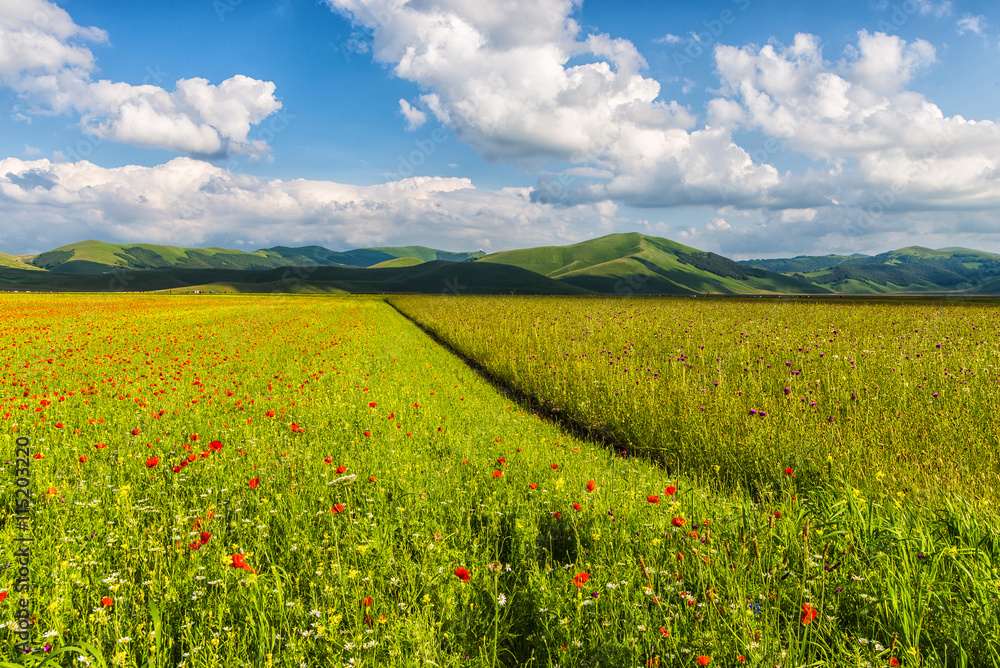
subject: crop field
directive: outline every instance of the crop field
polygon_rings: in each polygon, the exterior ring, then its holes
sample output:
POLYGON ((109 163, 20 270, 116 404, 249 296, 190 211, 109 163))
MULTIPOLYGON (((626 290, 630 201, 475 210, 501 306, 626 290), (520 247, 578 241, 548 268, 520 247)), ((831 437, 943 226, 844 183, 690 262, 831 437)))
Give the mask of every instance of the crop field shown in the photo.
POLYGON ((586 666, 1000 666, 1000 599, 996 390, 1000 389, 1000 312, 989 306, 567 298, 0 295, 0 567, 0 665, 119 666, 586 666), (406 318, 475 362, 475 371, 406 318), (486 372, 511 390, 504 393, 478 374, 486 372))

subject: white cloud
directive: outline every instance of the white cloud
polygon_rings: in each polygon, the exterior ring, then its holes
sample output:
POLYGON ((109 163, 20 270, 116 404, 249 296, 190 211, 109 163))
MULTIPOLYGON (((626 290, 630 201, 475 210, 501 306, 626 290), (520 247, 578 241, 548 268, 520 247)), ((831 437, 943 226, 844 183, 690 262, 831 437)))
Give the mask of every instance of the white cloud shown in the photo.
POLYGON ((87 238, 127 242, 139 241, 186 246, 246 246, 238 240, 253 239, 260 247, 319 243, 338 249, 375 245, 423 244, 451 250, 476 249, 487 239, 515 240, 520 245, 578 242, 589 231, 605 231, 625 224, 612 202, 560 207, 532 203, 529 188, 507 188, 497 191, 479 190, 466 178, 416 177, 367 186, 308 180, 266 181, 247 174, 237 174, 196 159, 178 158, 154 167, 135 166, 104 168, 85 161, 70 163, 0 158, 0 205, 5 213, 0 222, 0 247, 5 252, 39 251, 87 238))
POLYGON ((916 0, 916 3, 919 8, 920 15, 929 15, 938 18, 951 14, 952 10, 952 3, 948 0, 941 2, 935 2, 932 0, 916 0))
POLYGON ((599 34, 584 35, 571 14, 578 5, 571 0, 539 0, 535 2, 469 3, 456 0, 426 0, 418 3, 395 0, 327 0, 331 6, 373 32, 375 58, 393 65, 396 76, 415 82, 426 92, 420 98, 426 110, 489 160, 504 159, 536 169, 547 160, 559 160, 609 171, 611 180, 573 183, 570 197, 588 200, 614 199, 642 205, 715 202, 721 186, 735 202, 770 202, 767 191, 780 179, 772 166, 755 164, 724 128, 693 129, 697 119, 681 104, 659 100, 660 83, 639 74, 647 63, 630 41, 599 34))
POLYGON ((970 32, 980 35, 987 24, 985 16, 981 15, 973 15, 967 12, 956 22, 958 33, 961 35, 970 32))
POLYGON ((720 231, 724 231, 732 229, 731 225, 723 218, 716 218, 706 224, 706 230, 714 232, 720 231))
POLYGON ((981 208, 1000 205, 1000 126, 990 120, 967 120, 961 116, 945 117, 941 110, 922 95, 906 88, 917 72, 935 61, 934 47, 921 40, 907 42, 896 36, 860 31, 857 42, 836 64, 825 61, 816 37, 799 33, 789 47, 717 47, 715 61, 727 95, 741 104, 747 126, 783 141, 785 146, 829 163, 829 174, 813 173, 816 182, 840 190, 828 195, 838 201, 857 205, 881 196, 898 209, 946 207, 981 208))
POLYGON ((404 99, 400 99, 399 102, 401 112, 407 121, 407 130, 413 130, 423 125, 427 119, 426 113, 412 106, 404 99))
POLYGON ((674 34, 668 33, 662 37, 654 39, 654 43, 678 44, 684 41, 683 38, 674 34))
POLYGON ((794 223, 809 222, 815 219, 817 214, 817 209, 807 208, 805 209, 788 209, 782 210, 780 220, 784 223, 794 223))
POLYGON ((37 147, 32 146, 28 144, 25 144, 23 155, 26 157, 35 157, 41 154, 41 150, 37 147))
POLYGON ((0 85, 14 90, 20 102, 15 114, 28 119, 35 114, 60 114, 74 112, 80 115, 82 129, 96 137, 146 147, 158 147, 194 155, 217 156, 233 153, 260 156, 269 151, 266 143, 248 138, 251 127, 281 108, 281 104, 274 96, 275 84, 238 75, 214 85, 202 78, 180 79, 172 92, 151 84, 135 86, 125 83, 91 79, 97 64, 86 43, 105 43, 108 35, 99 29, 77 26, 65 10, 46 0, 17 0, 0 6, 0 85))

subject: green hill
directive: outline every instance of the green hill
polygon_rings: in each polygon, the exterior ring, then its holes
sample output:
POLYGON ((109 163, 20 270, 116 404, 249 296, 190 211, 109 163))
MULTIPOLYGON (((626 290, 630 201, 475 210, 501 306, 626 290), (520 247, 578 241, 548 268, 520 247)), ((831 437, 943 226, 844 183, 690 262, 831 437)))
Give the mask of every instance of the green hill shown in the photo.
POLYGON ((337 252, 318 246, 293 247, 277 246, 259 251, 280 256, 286 260, 285 265, 310 266, 370 267, 383 262, 403 257, 415 258, 425 262, 437 260, 459 262, 485 255, 482 251, 472 252, 448 252, 421 246, 363 248, 342 252, 337 252))
POLYGON ((424 263, 424 260, 414 257, 399 257, 390 259, 371 266, 370 269, 387 268, 404 267, 415 266, 424 263))
POLYGON ((98 292, 190 290, 265 293, 272 292, 293 293, 328 292, 374 293, 471 294, 587 294, 586 291, 520 268, 503 265, 481 266, 471 263, 436 260, 411 266, 383 268, 315 267, 296 268, 286 267, 263 270, 169 268, 149 270, 123 270, 110 275, 85 275, 0 268, 0 286, 7 290, 98 292))
POLYGON ((30 270, 38 270, 38 268, 15 256, 9 255, 4 253, 0 253, 0 267, 30 270))
POLYGON ((499 263, 521 267, 587 290, 608 294, 774 294, 778 293, 821 294, 829 291, 801 279, 754 267, 745 267, 725 257, 686 246, 666 239, 633 233, 610 235, 568 246, 553 246, 500 252, 481 258, 476 264, 499 263))
POLYGON ((739 261, 741 265, 761 268, 780 273, 806 273, 836 266, 842 263, 869 257, 861 254, 856 254, 851 256, 837 255, 815 256, 797 256, 793 258, 749 260, 739 261))

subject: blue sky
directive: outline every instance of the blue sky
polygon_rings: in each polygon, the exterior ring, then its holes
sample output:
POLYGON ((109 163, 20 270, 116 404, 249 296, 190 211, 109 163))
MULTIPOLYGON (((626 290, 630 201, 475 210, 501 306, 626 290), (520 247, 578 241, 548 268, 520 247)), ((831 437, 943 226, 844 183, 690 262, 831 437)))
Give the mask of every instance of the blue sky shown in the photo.
POLYGON ((739 258, 854 252, 874 253, 908 245, 967 246, 1000 253, 1000 11, 995 3, 930 0, 812 3, 771 0, 719 0, 699 3, 544 0, 473 4, 456 0, 206 0, 159 3, 17 0, 0 9, 0 253, 33 253, 83 239, 242 248, 319 244, 335 249, 416 243, 456 251, 570 243, 613 232, 637 230, 739 258))

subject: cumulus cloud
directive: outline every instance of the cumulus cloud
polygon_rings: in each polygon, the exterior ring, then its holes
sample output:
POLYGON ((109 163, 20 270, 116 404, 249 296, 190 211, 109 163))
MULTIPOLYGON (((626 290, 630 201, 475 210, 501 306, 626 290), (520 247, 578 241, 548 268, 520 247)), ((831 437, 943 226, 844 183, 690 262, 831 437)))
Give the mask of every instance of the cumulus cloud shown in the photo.
POLYGON ((238 174, 199 160, 178 158, 154 167, 134 166, 104 168, 85 161, 67 163, 9 158, 0 160, 0 203, 5 215, 0 223, 0 248, 5 252, 39 251, 87 238, 127 242, 139 241, 186 246, 236 246, 239 240, 253 239, 260 247, 318 243, 337 249, 376 245, 423 244, 451 250, 476 249, 483 239, 517 240, 518 245, 578 242, 587 231, 605 232, 627 224, 610 201, 559 208, 531 202, 529 188, 478 189, 466 178, 416 177, 367 186, 310 180, 263 180, 247 174, 238 174))
POLYGON ((146 147, 158 147, 193 155, 219 157, 229 154, 263 155, 269 150, 265 143, 247 138, 251 128, 282 107, 275 97, 275 84, 238 75, 214 85, 202 78, 180 79, 172 92, 155 85, 134 85, 91 78, 97 69, 95 59, 87 44, 107 42, 107 34, 99 28, 78 26, 65 10, 46 0, 20 0, 0 6, 0 84, 13 90, 20 101, 15 115, 26 119, 35 114, 79 113, 83 130, 96 137, 146 147))
POLYGON ((595 201, 609 198, 646 206, 716 201, 721 183, 734 201, 769 202, 768 190, 780 180, 774 167, 755 164, 724 127, 695 128, 696 117, 680 104, 659 99, 660 83, 639 74, 647 63, 631 42, 602 34, 584 34, 571 15, 577 4, 570 0, 499 3, 469 3, 456 0, 327 0, 330 5, 373 33, 373 52, 377 60, 394 66, 395 75, 416 83, 425 91, 420 100, 436 119, 488 159, 509 161, 537 168, 543 162, 555 160, 607 170, 613 176, 607 181, 574 181, 568 189, 570 201, 595 201))
POLYGON ((407 130, 413 130, 423 125, 427 119, 426 113, 412 106, 404 99, 400 99, 399 102, 401 112, 407 121, 407 130))
MULTIPOLYGON (((935 61, 935 49, 923 40, 906 41, 897 36, 860 31, 857 42, 836 63, 825 60, 816 36, 799 33, 790 46, 718 46, 714 55, 727 100, 739 102, 745 126, 782 141, 786 147, 825 161, 831 166, 826 176, 813 175, 836 187, 830 202, 860 205, 879 196, 896 208, 982 208, 1000 205, 1000 127, 992 120, 968 120, 959 115, 946 117, 938 106, 907 87, 915 75, 935 61)), ((726 118, 738 118, 736 111, 724 106, 726 118)))

